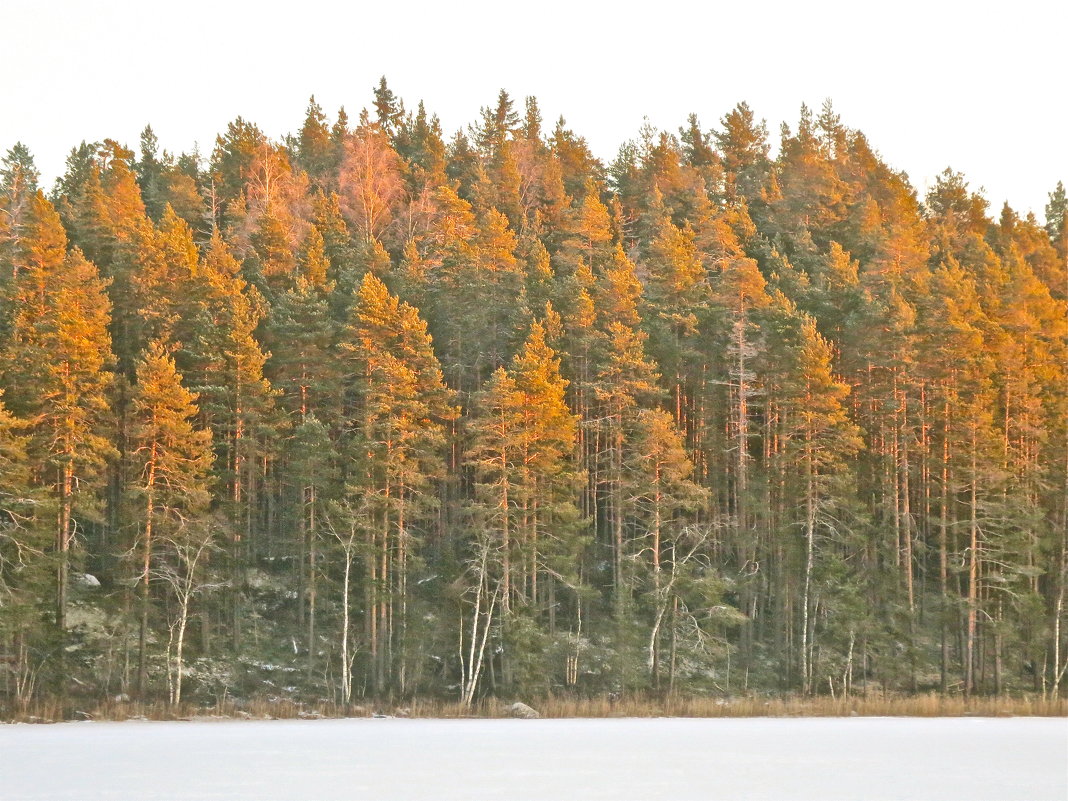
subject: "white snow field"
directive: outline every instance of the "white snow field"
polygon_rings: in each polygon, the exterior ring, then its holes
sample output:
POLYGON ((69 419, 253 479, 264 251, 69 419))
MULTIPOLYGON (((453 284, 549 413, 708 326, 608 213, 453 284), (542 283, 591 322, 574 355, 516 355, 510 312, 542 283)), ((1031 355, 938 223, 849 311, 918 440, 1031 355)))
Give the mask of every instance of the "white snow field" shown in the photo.
POLYGON ((624 800, 801 799, 864 801, 877 799, 1065 801, 1068 796, 1068 720, 1021 718, 910 719, 906 718, 755 719, 439 720, 365 719, 298 721, 141 722, 0 726, 0 799, 127 799, 131 801, 209 799, 272 801, 279 799, 447 800, 600 799, 624 800))

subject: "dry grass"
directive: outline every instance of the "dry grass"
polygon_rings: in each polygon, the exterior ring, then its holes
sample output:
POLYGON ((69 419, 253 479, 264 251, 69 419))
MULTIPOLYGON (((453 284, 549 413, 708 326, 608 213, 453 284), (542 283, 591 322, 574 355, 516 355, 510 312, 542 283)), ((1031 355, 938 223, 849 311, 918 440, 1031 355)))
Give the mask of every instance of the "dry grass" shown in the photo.
MULTIPOLYGON (((979 716, 986 717, 1027 716, 1068 717, 1068 698, 1043 698, 1036 696, 988 696, 968 698, 927 694, 923 695, 877 695, 842 697, 748 697, 732 699, 674 696, 659 698, 643 696, 583 698, 554 697, 527 700, 545 718, 679 717, 702 718, 741 717, 825 717, 880 716, 939 717, 979 716)), ((43 700, 21 712, 0 707, 0 721, 21 722, 51 722, 65 720, 181 720, 326 718, 388 716, 423 718, 493 718, 508 717, 508 702, 485 698, 470 709, 451 701, 419 699, 394 703, 370 700, 347 707, 328 703, 304 704, 284 699, 258 699, 242 702, 228 699, 210 707, 116 700, 90 704, 55 700, 43 700)))
POLYGON ((924 717, 969 716, 1068 716, 1068 699, 1043 699, 1035 697, 978 697, 968 698, 931 694, 910 696, 856 696, 834 699, 827 697, 750 697, 734 699, 716 699, 704 697, 671 697, 662 699, 630 698, 615 700, 602 698, 585 700, 561 699, 546 699, 538 709, 544 717, 793 717, 904 716, 924 717))

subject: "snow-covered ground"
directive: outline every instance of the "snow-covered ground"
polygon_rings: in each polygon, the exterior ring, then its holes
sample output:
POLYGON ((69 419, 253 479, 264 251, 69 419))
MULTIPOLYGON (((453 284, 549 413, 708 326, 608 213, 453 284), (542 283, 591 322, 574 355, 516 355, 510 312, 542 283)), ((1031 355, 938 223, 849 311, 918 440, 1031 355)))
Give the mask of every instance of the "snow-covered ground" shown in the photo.
POLYGON ((0 797, 6 801, 26 799, 128 799, 137 801, 191 799, 344 799, 438 801, 449 799, 644 799, 776 799, 863 800, 878 799, 1065 801, 1068 796, 1068 722, 1064 719, 906 719, 902 718, 758 719, 443 720, 357 719, 353 720, 81 723, 0 726, 0 797))

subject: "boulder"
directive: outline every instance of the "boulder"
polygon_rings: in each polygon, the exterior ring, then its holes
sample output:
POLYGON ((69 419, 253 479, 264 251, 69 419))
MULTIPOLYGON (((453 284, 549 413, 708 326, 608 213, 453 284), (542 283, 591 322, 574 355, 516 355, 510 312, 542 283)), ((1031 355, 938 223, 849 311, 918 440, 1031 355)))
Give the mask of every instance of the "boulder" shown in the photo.
POLYGON ((521 702, 517 702, 506 708, 510 717, 524 719, 536 719, 540 717, 539 713, 531 707, 521 702))

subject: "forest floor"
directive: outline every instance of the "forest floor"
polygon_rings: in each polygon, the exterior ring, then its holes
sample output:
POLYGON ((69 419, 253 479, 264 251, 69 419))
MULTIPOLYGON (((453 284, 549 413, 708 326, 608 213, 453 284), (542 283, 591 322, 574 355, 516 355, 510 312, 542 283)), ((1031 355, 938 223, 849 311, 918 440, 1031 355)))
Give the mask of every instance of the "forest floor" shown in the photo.
POLYGON ((226 698, 209 705, 186 703, 176 706, 160 702, 140 702, 122 697, 103 700, 42 699, 24 708, 0 707, 0 722, 48 723, 69 720, 111 720, 298 719, 382 717, 442 719, 511 717, 510 705, 518 700, 532 706, 542 718, 665 718, 836 717, 1068 717, 1068 697, 1043 697, 1036 695, 958 696, 933 694, 907 695, 878 694, 838 696, 750 696, 730 698, 680 695, 660 697, 638 696, 579 698, 563 696, 513 699, 485 698, 468 707, 455 702, 436 699, 383 700, 363 699, 346 706, 329 702, 303 703, 287 699, 266 698, 247 700, 226 698))

